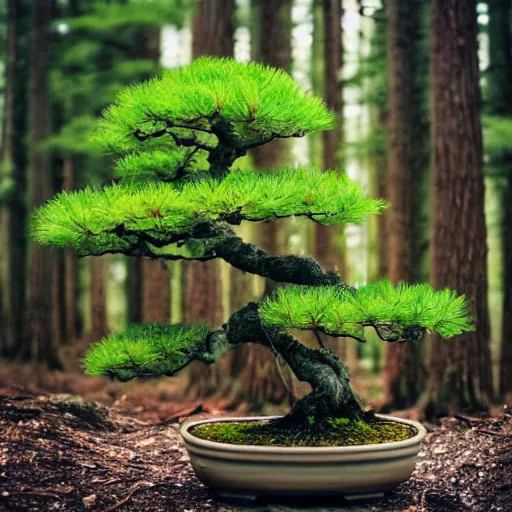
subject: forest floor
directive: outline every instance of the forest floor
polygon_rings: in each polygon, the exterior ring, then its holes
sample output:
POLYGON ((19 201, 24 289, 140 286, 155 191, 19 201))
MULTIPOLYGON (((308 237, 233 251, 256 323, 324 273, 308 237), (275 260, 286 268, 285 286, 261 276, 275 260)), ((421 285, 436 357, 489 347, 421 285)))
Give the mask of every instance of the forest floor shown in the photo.
POLYGON ((183 405, 161 401, 161 407, 152 402, 149 408, 129 406, 126 400, 117 400, 112 408, 68 394, 46 393, 36 389, 7 386, 0 384, 0 511, 48 511, 159 512, 293 512, 297 511, 330 512, 345 510, 352 512, 413 512, 512 511, 512 415, 483 419, 461 416, 444 419, 439 426, 430 426, 413 477, 384 499, 365 503, 345 504, 341 498, 325 501, 313 500, 260 502, 253 506, 221 504, 195 477, 178 431, 180 421, 191 414, 218 415, 221 409, 233 407, 229 401, 198 401, 183 405))

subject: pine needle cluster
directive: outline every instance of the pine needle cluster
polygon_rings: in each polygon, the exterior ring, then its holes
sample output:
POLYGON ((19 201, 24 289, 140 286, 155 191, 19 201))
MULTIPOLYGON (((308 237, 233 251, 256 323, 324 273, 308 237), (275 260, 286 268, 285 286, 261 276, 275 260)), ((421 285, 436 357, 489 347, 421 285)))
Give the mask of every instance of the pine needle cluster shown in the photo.
POLYGON ((155 324, 133 326, 124 331, 111 334, 100 342, 93 345, 86 354, 84 363, 87 375, 103 375, 115 377, 121 380, 129 380, 138 376, 172 375, 193 359, 202 359, 206 353, 205 347, 206 339, 209 333, 209 328, 204 324, 189 326, 182 324, 165 325, 155 324))
POLYGON ((385 341, 410 341, 409 337, 418 333, 417 329, 437 333, 446 339, 475 329, 471 322, 467 298, 448 289, 437 291, 427 284, 408 285, 403 282, 394 287, 387 279, 379 282, 361 287, 353 292, 341 287, 331 286, 312 287, 308 286, 290 286, 278 289, 275 294, 267 298, 260 307, 260 315, 264 323, 270 326, 286 329, 307 330, 319 330, 333 336, 349 336, 364 342, 364 327, 374 327, 385 341))
POLYGON ((122 90, 114 102, 104 113, 104 121, 94 139, 108 152, 120 154, 130 148, 137 150, 139 140, 164 136, 168 139, 183 135, 180 130, 194 130, 194 137, 210 137, 209 144, 214 144, 215 140, 229 146, 245 149, 281 137, 300 136, 332 127, 333 117, 321 99, 301 90, 289 75, 283 71, 256 63, 245 64, 229 59, 203 57, 184 67, 165 72, 163 76, 122 90))
POLYGON ((101 190, 86 189, 72 193, 62 192, 37 210, 33 216, 32 229, 33 236, 39 243, 73 247, 82 255, 127 248, 134 232, 149 235, 153 238, 164 241, 172 235, 189 232, 199 222, 222 220, 236 224, 242 220, 259 221, 296 215, 307 216, 323 224, 360 223, 367 214, 378 213, 386 206, 383 201, 365 197, 361 186, 344 175, 334 171, 322 173, 319 169, 299 168, 268 173, 253 171, 240 171, 231 173, 224 180, 206 179, 182 184, 153 182, 142 184, 132 182, 108 186, 101 190))

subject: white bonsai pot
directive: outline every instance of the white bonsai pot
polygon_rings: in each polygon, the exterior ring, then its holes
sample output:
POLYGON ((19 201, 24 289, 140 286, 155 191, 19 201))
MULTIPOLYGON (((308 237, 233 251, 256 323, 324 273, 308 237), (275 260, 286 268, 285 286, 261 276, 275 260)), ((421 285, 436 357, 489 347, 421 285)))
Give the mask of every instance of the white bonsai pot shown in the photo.
POLYGON ((239 445, 209 441, 194 436, 188 431, 193 427, 207 423, 267 420, 278 417, 248 417, 205 420, 185 423, 180 429, 194 469, 199 479, 222 497, 233 498, 254 499, 262 495, 323 495, 342 494, 348 499, 379 497, 410 477, 413 471, 420 445, 426 434, 425 428, 419 422, 383 415, 375 415, 379 419, 410 425, 416 429, 416 434, 411 439, 387 443, 355 446, 313 447, 290 447, 239 445))

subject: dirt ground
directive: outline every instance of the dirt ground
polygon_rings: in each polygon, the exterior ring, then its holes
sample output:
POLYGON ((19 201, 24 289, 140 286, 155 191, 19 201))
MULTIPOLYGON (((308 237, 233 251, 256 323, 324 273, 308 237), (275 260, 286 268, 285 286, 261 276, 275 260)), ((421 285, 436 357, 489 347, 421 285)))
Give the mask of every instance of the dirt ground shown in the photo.
POLYGON ((345 509, 355 512, 418 512, 499 511, 508 512, 512 510, 512 416, 505 414, 500 417, 481 419, 462 416, 446 419, 429 433, 422 448, 413 478, 383 500, 347 506, 340 498, 328 501, 313 500, 261 502, 253 506, 220 503, 195 477, 178 432, 179 421, 185 416, 206 409, 211 413, 208 404, 192 404, 185 410, 165 413, 168 417, 163 421, 140 410, 141 416, 145 421, 117 413, 99 403, 89 402, 69 394, 34 394, 11 388, 2 388, 0 395, 0 511, 85 511, 206 512, 211 511, 234 512, 290 512, 298 510, 325 512, 345 509))

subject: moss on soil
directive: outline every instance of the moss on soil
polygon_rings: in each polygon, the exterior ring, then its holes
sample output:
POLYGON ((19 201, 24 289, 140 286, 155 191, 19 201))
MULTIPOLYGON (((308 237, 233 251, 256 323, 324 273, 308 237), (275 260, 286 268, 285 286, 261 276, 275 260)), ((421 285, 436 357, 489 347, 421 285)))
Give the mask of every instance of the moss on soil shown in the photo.
POLYGON ((405 440, 413 437, 416 433, 416 429, 407 425, 399 423, 382 421, 366 422, 360 421, 354 422, 344 418, 334 418, 328 420, 329 428, 318 428, 312 420, 308 428, 303 427, 283 426, 274 421, 214 423, 209 423, 197 426, 190 430, 191 434, 202 439, 219 442, 240 445, 299 446, 345 446, 375 444, 405 440))

